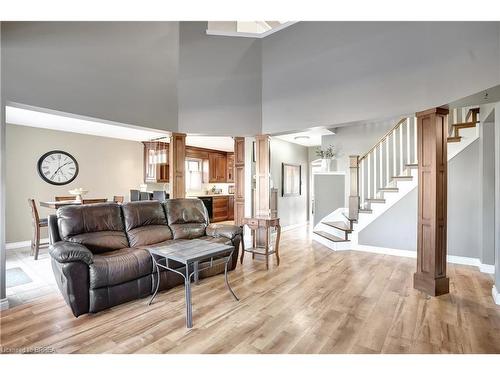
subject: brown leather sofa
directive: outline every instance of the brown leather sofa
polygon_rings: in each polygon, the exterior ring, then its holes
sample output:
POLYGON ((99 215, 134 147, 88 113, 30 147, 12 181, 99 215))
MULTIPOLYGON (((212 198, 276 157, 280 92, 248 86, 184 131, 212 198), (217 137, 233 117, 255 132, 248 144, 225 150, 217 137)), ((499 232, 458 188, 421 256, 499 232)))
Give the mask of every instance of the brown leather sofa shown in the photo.
MULTIPOLYGON (((149 245, 166 245, 178 241, 188 241, 194 238, 215 242, 231 244, 236 249, 228 269, 233 270, 236 266, 242 231, 240 227, 230 225, 210 224, 205 206, 200 199, 170 199, 161 203, 157 201, 147 201, 131 202, 121 205, 109 203, 62 207, 57 210, 57 214, 49 216, 50 253, 52 266, 58 286, 64 298, 75 316, 96 312, 132 300, 150 295, 153 291, 153 266, 150 254, 145 248, 149 245)), ((160 289, 168 289, 184 283, 182 277, 174 272, 163 270, 160 279, 160 289)), ((225 272, 222 264, 199 273, 201 278, 225 272)), ((184 265, 170 263, 169 267, 183 271, 184 265)), ((166 259, 157 259, 162 263, 166 259)))

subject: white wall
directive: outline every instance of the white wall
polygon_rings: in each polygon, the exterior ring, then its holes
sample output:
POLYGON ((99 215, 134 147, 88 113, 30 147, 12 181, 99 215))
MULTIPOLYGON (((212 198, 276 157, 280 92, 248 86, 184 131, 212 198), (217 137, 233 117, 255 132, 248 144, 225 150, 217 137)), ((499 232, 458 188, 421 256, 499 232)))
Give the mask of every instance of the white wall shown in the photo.
POLYGON ((300 145, 288 142, 275 138, 271 138, 271 179, 274 187, 278 189, 278 215, 280 218, 280 223, 282 227, 292 225, 305 223, 308 219, 309 189, 309 174, 308 161, 309 159, 308 148, 300 145), (286 197, 282 197, 282 163, 294 164, 301 165, 301 189, 302 191, 300 196, 286 197))
POLYGON ((179 78, 178 82, 179 102, 179 131, 193 133, 217 135, 251 136, 261 133, 261 55, 260 40, 249 38, 236 38, 206 35, 207 22, 181 22, 180 27, 179 78))
POLYGON ((87 116, 147 127, 168 130, 177 130, 177 79, 179 56, 179 22, 2 22, 2 63, 4 71, 3 91, 5 100, 87 116))
MULTIPOLYGON (((7 172, 6 191, 7 204, 6 209, 6 239, 7 243, 30 240, 32 231, 31 214, 27 202, 28 198, 34 198, 38 206, 39 201, 52 201, 56 195, 69 195, 68 190, 81 187, 89 190, 87 198, 107 198, 111 200, 114 195, 123 195, 128 201, 130 189, 139 187, 143 180, 143 146, 140 142, 136 142, 100 137, 11 125, 7 125, 6 134, 6 168, 7 172), (79 175, 72 183, 62 186, 51 185, 42 180, 37 173, 37 162, 40 156, 51 150, 65 150, 74 156, 79 164, 79 175)), ((40 216, 45 217, 55 210, 40 207, 40 216)))
POLYGON ((321 125, 326 126, 354 121, 383 118, 399 114, 410 113, 442 105, 493 86, 500 84, 500 65, 499 22, 300 22, 262 39, 262 99, 263 133, 270 133, 321 125))

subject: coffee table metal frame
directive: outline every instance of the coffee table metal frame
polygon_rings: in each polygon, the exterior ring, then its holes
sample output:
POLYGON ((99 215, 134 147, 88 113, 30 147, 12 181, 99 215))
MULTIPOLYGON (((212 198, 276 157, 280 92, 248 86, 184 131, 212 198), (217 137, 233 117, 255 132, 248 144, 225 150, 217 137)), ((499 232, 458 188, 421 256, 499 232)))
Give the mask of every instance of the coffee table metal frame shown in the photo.
POLYGON ((232 246, 220 244, 220 247, 209 251, 209 253, 204 253, 200 255, 186 256, 185 250, 174 251, 167 253, 162 253, 160 249, 167 247, 148 248, 156 271, 156 284, 155 291, 148 304, 151 305, 159 290, 160 280, 160 268, 173 272, 180 275, 184 278, 185 283, 186 318, 186 324, 187 328, 192 328, 193 324, 191 297, 191 277, 194 277, 194 282, 198 285, 199 272, 210 268, 223 262, 225 265, 224 277, 226 286, 236 301, 240 301, 232 289, 229 283, 227 273, 228 264, 232 260, 233 254, 236 249, 232 246), (175 269, 168 267, 168 260, 174 260, 185 265, 185 273, 175 269), (210 259, 210 265, 199 269, 199 261, 208 261, 210 259), (161 257, 166 259, 166 265, 161 264, 155 259, 154 255, 161 257), (232 248, 229 255, 215 260, 214 263, 214 258, 227 253, 232 248), (193 271, 189 272, 191 264, 193 271))

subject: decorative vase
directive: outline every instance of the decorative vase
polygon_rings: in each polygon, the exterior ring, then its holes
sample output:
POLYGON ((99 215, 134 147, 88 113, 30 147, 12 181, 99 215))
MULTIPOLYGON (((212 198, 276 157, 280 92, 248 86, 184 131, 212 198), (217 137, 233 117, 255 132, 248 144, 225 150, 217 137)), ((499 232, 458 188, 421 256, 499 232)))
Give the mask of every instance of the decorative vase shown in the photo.
POLYGON ((332 167, 332 159, 322 159, 321 163, 321 167, 323 172, 330 172, 332 167))

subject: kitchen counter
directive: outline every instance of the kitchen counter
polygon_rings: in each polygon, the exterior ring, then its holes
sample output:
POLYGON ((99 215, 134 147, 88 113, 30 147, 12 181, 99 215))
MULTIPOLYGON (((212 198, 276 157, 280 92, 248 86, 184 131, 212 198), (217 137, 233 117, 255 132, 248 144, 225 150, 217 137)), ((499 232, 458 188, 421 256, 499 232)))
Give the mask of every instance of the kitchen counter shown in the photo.
POLYGON ((188 195, 185 197, 190 198, 194 198, 211 197, 231 197, 235 195, 233 194, 201 194, 199 195, 188 195))

